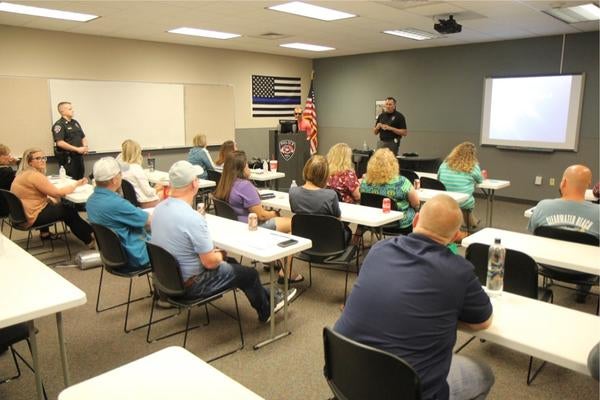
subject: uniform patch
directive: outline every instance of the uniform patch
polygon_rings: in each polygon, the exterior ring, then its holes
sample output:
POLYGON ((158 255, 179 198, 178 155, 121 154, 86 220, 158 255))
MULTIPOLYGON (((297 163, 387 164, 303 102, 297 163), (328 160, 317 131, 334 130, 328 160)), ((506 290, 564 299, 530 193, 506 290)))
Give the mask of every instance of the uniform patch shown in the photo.
POLYGON ((55 125, 53 129, 53 132, 57 134, 62 130, 60 129, 62 129, 60 125, 55 125))
POLYGON ((284 140, 280 140, 279 145, 279 150, 282 157, 287 161, 288 161, 294 156, 296 148, 296 143, 292 140, 286 139, 284 140))

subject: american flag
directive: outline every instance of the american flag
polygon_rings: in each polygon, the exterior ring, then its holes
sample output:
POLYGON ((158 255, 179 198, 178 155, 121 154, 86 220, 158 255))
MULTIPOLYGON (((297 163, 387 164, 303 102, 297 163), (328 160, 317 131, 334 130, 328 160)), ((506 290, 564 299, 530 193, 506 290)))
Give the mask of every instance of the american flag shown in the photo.
POLYGON ((293 117, 294 108, 301 104, 301 78, 289 77, 276 77, 270 76, 252 75, 252 117, 285 117, 289 116, 293 117))
POLYGON ((311 83, 310 88, 303 113, 302 117, 310 123, 310 129, 307 133, 310 147, 311 156, 317 152, 318 140, 317 136, 318 132, 317 117, 315 101, 315 93, 313 85, 313 81, 311 78, 311 83))

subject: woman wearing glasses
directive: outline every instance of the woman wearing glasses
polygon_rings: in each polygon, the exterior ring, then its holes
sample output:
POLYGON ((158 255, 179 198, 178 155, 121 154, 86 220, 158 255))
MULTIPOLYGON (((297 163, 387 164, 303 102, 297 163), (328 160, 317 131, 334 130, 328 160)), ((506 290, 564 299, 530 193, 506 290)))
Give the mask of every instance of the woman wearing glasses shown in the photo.
MULTIPOLYGON (((11 186, 11 191, 21 200, 27 219, 27 227, 34 225, 42 225, 62 220, 67 224, 76 237, 90 248, 94 247, 91 227, 79 216, 74 208, 66 206, 59 201, 62 197, 73 192, 75 188, 88 183, 86 178, 80 179, 73 184, 58 188, 53 185, 46 176, 46 164, 47 158, 41 149, 32 148, 25 151, 17 172, 17 175, 11 186)), ((47 232, 42 232, 42 239, 46 239, 43 235, 47 232)))

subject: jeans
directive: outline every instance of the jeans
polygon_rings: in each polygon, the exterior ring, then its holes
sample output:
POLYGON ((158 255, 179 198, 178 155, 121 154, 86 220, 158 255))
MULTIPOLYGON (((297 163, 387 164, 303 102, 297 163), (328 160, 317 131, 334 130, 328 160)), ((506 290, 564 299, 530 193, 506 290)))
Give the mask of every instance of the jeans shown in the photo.
POLYGON ((466 400, 475 399, 480 400, 485 399, 495 381, 494 374, 488 365, 467 357, 454 354, 452 359, 449 373, 447 377, 447 382, 449 386, 449 400, 466 400))
POLYGON ((92 240, 92 230, 89 224, 83 220, 75 209, 61 203, 55 204, 49 203, 38 215, 33 225, 40 225, 58 221, 64 221, 71 230, 75 236, 85 244, 89 244, 92 240))
POLYGON ((252 307, 256 310, 261 321, 265 321, 270 316, 270 309, 269 292, 261 285, 258 274, 256 270, 236 263, 223 261, 216 269, 206 270, 195 278, 193 285, 186 289, 185 297, 190 298, 198 298, 209 297, 221 291, 232 288, 238 288, 244 292, 252 307))

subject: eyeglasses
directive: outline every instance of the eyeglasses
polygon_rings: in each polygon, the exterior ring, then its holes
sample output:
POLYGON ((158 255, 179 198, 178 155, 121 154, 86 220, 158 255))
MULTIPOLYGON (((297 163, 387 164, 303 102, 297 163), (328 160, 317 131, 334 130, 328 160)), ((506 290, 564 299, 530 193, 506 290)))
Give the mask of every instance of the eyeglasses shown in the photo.
POLYGON ((302 113, 294 113, 294 115, 302 115, 302 113))
POLYGON ((46 162, 47 160, 47 156, 42 156, 38 157, 33 157, 32 160, 38 161, 42 161, 46 162))

